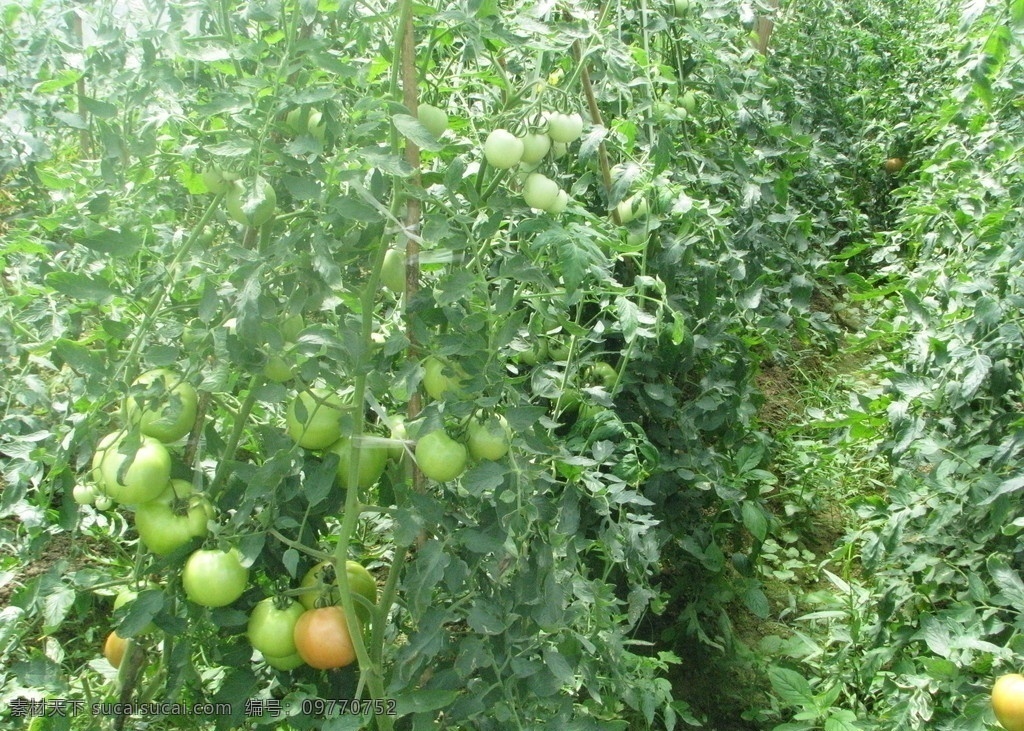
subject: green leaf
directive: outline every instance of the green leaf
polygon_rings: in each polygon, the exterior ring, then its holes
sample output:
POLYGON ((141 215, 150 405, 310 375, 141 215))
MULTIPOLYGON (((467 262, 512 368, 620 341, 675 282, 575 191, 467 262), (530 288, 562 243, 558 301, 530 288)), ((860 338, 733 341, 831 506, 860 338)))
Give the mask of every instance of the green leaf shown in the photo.
POLYGON ((83 229, 75 232, 75 240, 80 244, 95 251, 113 256, 125 257, 133 254, 141 248, 144 243, 144 237, 130 229, 108 228, 94 224, 90 224, 83 229))
POLYGON ((103 370, 103 359, 91 351, 85 346, 73 341, 61 338, 54 345, 55 352, 72 368, 81 373, 97 373, 103 370))
POLYGON ((759 542, 763 542, 767 536, 769 523, 764 511, 760 505, 752 501, 747 500, 743 502, 741 510, 743 523, 745 527, 759 542))
POLYGON ((50 272, 45 278, 46 284, 62 294, 73 299, 107 303, 117 294, 104 280, 84 274, 69 272, 50 272))
POLYGON ((399 695, 394 698, 396 715, 400 716, 416 713, 432 711, 444 708, 454 702, 459 697, 460 692, 456 690, 416 690, 409 693, 399 695))
POLYGON ((1012 568, 1002 556, 994 555, 987 559, 986 566, 992 578, 1000 593, 994 596, 991 601, 995 604, 1016 607, 1024 607, 1024 585, 1017 571, 1012 568))
POLYGON ((421 149, 432 151, 439 151, 445 149, 445 144, 441 142, 416 118, 407 114, 396 114, 392 118, 395 127, 404 137, 421 149))

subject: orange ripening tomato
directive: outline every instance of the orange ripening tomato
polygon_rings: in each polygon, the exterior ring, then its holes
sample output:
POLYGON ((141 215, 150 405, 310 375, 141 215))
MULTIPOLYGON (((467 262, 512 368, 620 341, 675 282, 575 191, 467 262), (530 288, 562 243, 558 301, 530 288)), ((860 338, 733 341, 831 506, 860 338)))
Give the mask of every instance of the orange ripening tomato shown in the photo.
POLYGON ((310 666, 319 669, 332 669, 344 667, 355 661, 356 656, 343 608, 337 606, 329 606, 308 610, 301 615, 295 625, 294 632, 294 640, 298 655, 310 666))

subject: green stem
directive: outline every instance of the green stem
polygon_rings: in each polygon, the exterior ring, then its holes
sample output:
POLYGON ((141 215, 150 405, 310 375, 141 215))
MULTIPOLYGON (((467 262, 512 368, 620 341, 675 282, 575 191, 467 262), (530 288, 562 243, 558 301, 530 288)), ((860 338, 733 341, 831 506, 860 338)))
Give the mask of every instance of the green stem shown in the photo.
POLYGON ((256 402, 256 391, 263 381, 264 377, 261 371, 252 376, 249 383, 247 395, 234 418, 232 431, 226 444, 208 491, 211 498, 216 498, 225 478, 227 469, 232 462, 249 416, 256 402))
POLYGON ((191 233, 181 245, 169 264, 167 268, 170 273, 168 281, 158 294, 153 298, 143 316, 143 320, 134 334, 131 348, 121 365, 122 375, 128 376, 132 363, 138 358, 139 352, 145 341, 145 335, 149 331, 158 312, 178 280, 177 266, 187 255, 205 228, 207 224, 219 208, 224 194, 219 194, 214 197, 191 233))

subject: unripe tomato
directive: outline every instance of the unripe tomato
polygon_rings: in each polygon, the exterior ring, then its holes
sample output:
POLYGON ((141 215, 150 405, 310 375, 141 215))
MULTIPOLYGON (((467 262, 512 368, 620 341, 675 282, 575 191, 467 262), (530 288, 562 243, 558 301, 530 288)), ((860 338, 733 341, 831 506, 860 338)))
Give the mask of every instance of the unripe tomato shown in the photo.
POLYGON ((300 446, 307 449, 325 449, 338 440, 341 435, 341 419, 347 406, 339 395, 319 389, 300 392, 290 404, 286 416, 286 429, 289 436, 300 446))
POLYGON ((887 173, 894 174, 902 170, 906 163, 906 161, 902 158, 894 157, 886 160, 884 166, 887 173))
MULTIPOLYGON (((306 590, 298 596, 300 602, 307 610, 319 606, 340 604, 341 598, 335 567, 332 561, 322 561, 308 570, 300 584, 300 589, 306 590)), ((355 561, 350 560, 345 562, 349 590, 363 597, 371 604, 377 604, 377 587, 374 578, 365 567, 355 561)), ((364 623, 369 617, 368 609, 359 601, 355 601, 356 614, 364 623)))
POLYGON ((293 636, 298 653, 304 661, 312 667, 319 669, 333 669, 347 666, 356 660, 356 656, 343 608, 336 606, 329 606, 305 611, 295 625, 293 636))
POLYGON ((305 326, 304 318, 301 313, 296 313, 283 319, 280 325, 280 332, 283 339, 288 343, 293 343, 297 341, 305 326))
POLYGON ((444 430, 436 430, 419 438, 414 453, 419 468, 425 476, 439 482, 446 482, 454 479, 461 475, 465 469, 467 461, 467 450, 465 446, 451 438, 444 430))
POLYGON ((271 656, 264 654, 264 661, 271 667, 278 670, 285 671, 293 670, 305 664, 301 656, 297 652, 290 655, 282 657, 271 656))
POLYGON ((283 658, 298 653, 294 641, 294 629, 298 620, 306 610, 299 602, 292 600, 280 601, 272 596, 258 602, 250 614, 247 626, 247 636, 251 645, 265 656, 283 658))
POLYGON ((552 142, 551 138, 547 134, 541 133, 528 133, 522 138, 523 146, 522 162, 531 165, 536 165, 547 155, 551 148, 552 142))
POLYGON ((161 442, 151 437, 143 436, 137 447, 133 452, 124 433, 116 433, 104 438, 92 462, 99 467, 94 471, 99 488, 104 495, 120 503, 135 504, 147 502, 158 496, 167 486, 170 479, 171 461, 169 453, 161 442))
POLYGON ((208 533, 208 521, 211 510, 207 499, 199 495, 192 495, 181 505, 166 504, 158 499, 137 506, 135 514, 135 526, 144 545, 153 553, 159 555, 166 555, 187 544, 195 538, 204 538, 208 533))
POLYGON ((688 114, 693 112, 696 106, 696 98, 692 91, 686 91, 681 98, 680 105, 688 114))
MULTIPOLYGON (((385 471, 389 455, 387 447, 367 444, 358 447, 359 461, 357 480, 355 486, 362 489, 367 489, 373 486, 385 471)), ((337 480, 339 485, 347 489, 354 487, 350 479, 350 472, 353 455, 352 440, 348 437, 342 437, 329 447, 328 451, 337 454, 339 458, 337 473, 337 480)))
POLYGON ((97 496, 95 487, 91 485, 80 484, 76 484, 73 489, 73 498, 78 505, 93 505, 97 496))
POLYGON ((285 383, 291 380, 294 376, 292 366, 286 358, 279 354, 273 354, 268 357, 263 367, 263 374, 269 380, 276 383, 285 383))
POLYGON ((558 200, 559 188, 558 184, 541 173, 532 173, 527 178, 523 188, 523 199, 531 208, 540 209, 546 211, 555 206, 558 200))
POLYGON ((237 176, 235 174, 227 173, 218 168, 210 168, 203 171, 200 176, 204 185, 209 192, 216 195, 227 193, 237 176))
POLYGON ((484 156, 488 163, 493 167, 500 169, 508 169, 520 164, 524 151, 524 143, 509 131, 502 129, 496 129, 489 134, 484 144, 484 156))
POLYGON ((642 218, 648 214, 648 205, 646 199, 638 196, 634 196, 622 201, 617 205, 616 209, 620 223, 624 225, 629 223, 636 219, 642 218))
POLYGON ((124 401, 124 409, 129 423, 138 424, 142 433, 166 443, 174 442, 188 434, 197 420, 198 395, 194 387, 173 371, 161 368, 146 372, 136 379, 124 401))
POLYGON ((103 651, 104 656, 114 668, 119 668, 127 648, 128 641, 113 631, 106 638, 103 651))
POLYGON ((566 143, 560 142, 553 142, 551 152, 551 156, 556 160, 560 159, 566 155, 568 151, 568 147, 566 143))
POLYGON ((217 549, 199 549, 190 555, 183 569, 182 576, 182 583, 187 597, 196 604, 208 607, 221 607, 230 604, 240 597, 244 592, 248 582, 248 569, 242 566, 240 554, 234 549, 227 551, 217 549))
POLYGON ((393 441, 389 448, 389 456, 393 461, 398 462, 403 459, 405 452, 405 447, 404 443, 408 437, 407 430, 404 417, 400 414, 392 417, 392 425, 390 431, 390 437, 393 441))
POLYGON ((475 460, 499 460, 507 454, 510 447, 511 431, 505 418, 500 415, 493 415, 482 421, 474 418, 470 422, 468 428, 468 445, 469 453, 475 460))
POLYGON ((397 294, 403 294, 406 289, 406 256, 403 250, 391 248, 384 255, 380 276, 381 283, 388 289, 397 294))
POLYGON ((422 125, 436 137, 440 137, 448 128, 449 121, 447 113, 443 110, 431 104, 419 104, 417 110, 417 116, 422 125))
POLYGON ((1024 731, 1024 675, 1014 673, 1003 675, 996 680, 991 693, 991 700, 994 713, 997 719, 1006 731, 1024 731))
POLYGON ((556 112, 548 115, 547 120, 548 125, 547 132, 552 141, 567 144, 573 142, 581 136, 583 128, 583 121, 580 113, 565 114, 556 112))
POLYGON ((462 382, 465 375, 461 368, 448 364, 437 358, 430 356, 424 362, 423 386, 430 397, 438 401, 449 395, 459 396, 462 392, 462 382))
POLYGON ((230 217, 238 223, 252 227, 259 227, 270 221, 273 217, 277 201, 276 193, 271 185, 262 177, 257 175, 247 181, 238 181, 230 187, 225 199, 225 207, 230 217))
POLYGON ((562 213, 567 208, 569 200, 567 191, 559 189, 557 197, 554 203, 546 211, 556 215, 562 213))
POLYGON ((324 141, 326 133, 326 126, 322 121, 323 114, 318 110, 311 110, 307 122, 306 130, 309 135, 320 142, 324 141))
POLYGON ((691 0, 673 0, 672 7, 673 12, 676 17, 683 17, 688 14, 692 6, 691 0))

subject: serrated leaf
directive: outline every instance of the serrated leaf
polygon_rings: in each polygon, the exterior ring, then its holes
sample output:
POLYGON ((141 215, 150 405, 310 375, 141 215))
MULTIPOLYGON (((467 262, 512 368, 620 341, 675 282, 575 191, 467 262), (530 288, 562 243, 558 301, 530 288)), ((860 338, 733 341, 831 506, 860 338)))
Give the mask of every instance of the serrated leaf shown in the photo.
POLYGON ((103 368, 103 359, 93 353, 86 347, 77 342, 61 338, 54 345, 54 351, 73 369, 81 373, 97 373, 103 368))
POLYGON ((129 229, 108 228, 94 225, 90 225, 84 230, 76 232, 75 238, 76 242, 88 248, 108 255, 125 257, 133 254, 141 248, 144 242, 143 236, 136 232, 129 229))
POLYGON ((1024 475, 1019 475, 1003 481, 987 496, 979 504, 986 505, 994 501, 1003 495, 1019 491, 1024 488, 1024 475))
POLYGON ((420 148, 429 151, 439 151, 444 149, 445 145, 438 140, 417 118, 407 114, 396 114, 392 118, 395 127, 405 138, 420 148))
POLYGON ((987 559, 986 566, 1000 593, 992 598, 993 603, 1016 607, 1024 606, 1024 584, 1016 570, 1011 567, 1003 557, 994 555, 987 559))
POLYGON ((744 591, 742 596, 744 604, 750 612, 759 618, 763 619, 768 617, 770 613, 770 604, 763 590, 757 586, 750 586, 744 591))
POLYGON ((46 284, 60 293, 73 299, 105 303, 112 299, 116 294, 106 281, 83 274, 68 272, 52 272, 45 277, 46 284))

